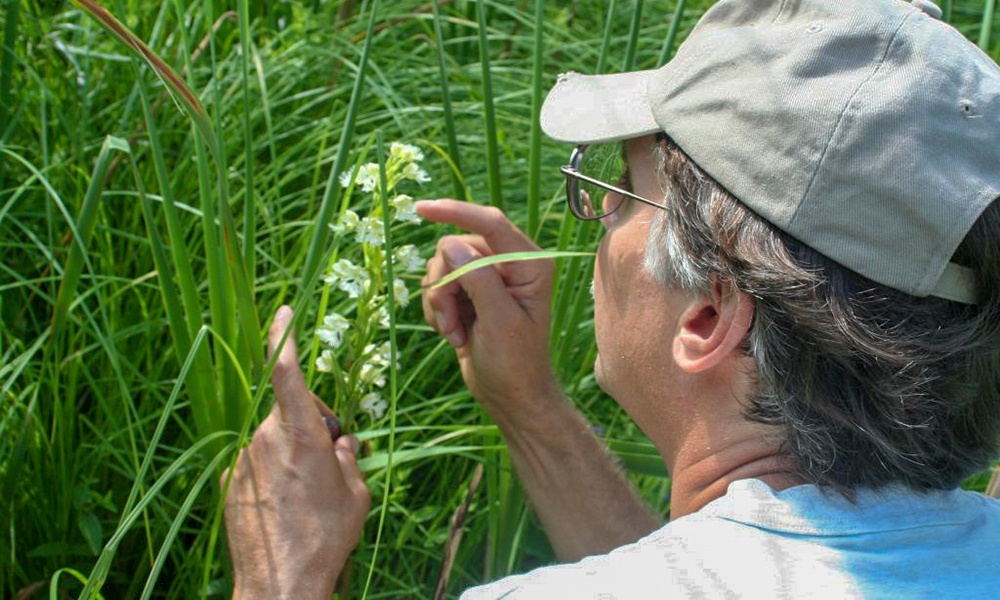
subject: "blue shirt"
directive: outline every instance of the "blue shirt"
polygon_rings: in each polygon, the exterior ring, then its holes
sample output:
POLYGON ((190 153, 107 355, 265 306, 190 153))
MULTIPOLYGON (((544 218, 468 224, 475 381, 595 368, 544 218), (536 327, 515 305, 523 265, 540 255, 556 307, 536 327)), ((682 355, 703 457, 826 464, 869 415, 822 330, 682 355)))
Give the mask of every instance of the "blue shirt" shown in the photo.
POLYGON ((605 600, 633 598, 889 598, 1000 598, 1000 502, 970 491, 956 490, 920 493, 901 487, 859 492, 854 505, 834 492, 806 484, 776 492, 759 480, 744 480, 731 483, 725 495, 692 514, 676 520, 631 545, 572 564, 547 567, 465 591, 462 600, 493 598, 518 599, 588 598, 605 600))

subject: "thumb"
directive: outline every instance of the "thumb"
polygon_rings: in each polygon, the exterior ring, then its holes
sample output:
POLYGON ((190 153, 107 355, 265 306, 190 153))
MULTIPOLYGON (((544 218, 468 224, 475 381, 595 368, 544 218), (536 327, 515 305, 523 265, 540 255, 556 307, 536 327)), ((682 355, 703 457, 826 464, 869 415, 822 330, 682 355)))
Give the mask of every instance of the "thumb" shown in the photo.
MULTIPOLYGON (((473 305, 478 316, 501 316, 515 309, 516 305, 498 271, 493 266, 484 266, 464 274, 458 278, 457 282, 467 294, 473 305)), ((474 247, 460 239, 449 238, 442 241, 441 251, 448 265, 454 270, 482 257, 481 253, 474 247)))

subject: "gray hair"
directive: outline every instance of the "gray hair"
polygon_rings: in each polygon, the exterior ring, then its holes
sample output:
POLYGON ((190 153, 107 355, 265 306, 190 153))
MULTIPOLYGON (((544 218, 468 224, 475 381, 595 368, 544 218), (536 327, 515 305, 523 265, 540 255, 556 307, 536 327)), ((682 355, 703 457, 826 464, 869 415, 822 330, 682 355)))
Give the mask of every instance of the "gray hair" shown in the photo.
POLYGON ((958 486, 965 477, 988 466, 996 454, 1000 430, 1000 203, 987 208, 952 259, 976 269, 980 301, 975 307, 932 297, 918 298, 872 282, 830 260, 787 235, 753 213, 707 175, 662 133, 657 142, 658 165, 668 208, 655 216, 647 242, 645 268, 663 284, 695 292, 706 292, 714 279, 726 280, 755 299, 755 317, 743 350, 756 361, 756 387, 743 413, 748 420, 781 427, 783 447, 806 480, 835 488, 849 497, 855 488, 901 483, 915 489, 946 489, 958 486))

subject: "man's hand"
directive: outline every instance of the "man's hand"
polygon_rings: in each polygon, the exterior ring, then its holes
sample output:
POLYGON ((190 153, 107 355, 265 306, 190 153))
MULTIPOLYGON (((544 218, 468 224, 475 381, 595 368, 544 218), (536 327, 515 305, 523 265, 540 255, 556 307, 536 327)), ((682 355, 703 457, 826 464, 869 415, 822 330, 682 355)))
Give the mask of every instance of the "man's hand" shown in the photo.
POLYGON ((552 372, 549 360, 550 303, 554 266, 551 260, 512 262, 476 269, 437 289, 427 287, 459 267, 478 258, 501 253, 530 251, 539 249, 497 209, 451 200, 417 202, 417 211, 426 220, 453 224, 474 234, 447 236, 439 241, 436 254, 428 263, 423 299, 424 318, 455 346, 464 380, 475 398, 481 403, 502 431, 518 474, 559 557, 567 561, 606 551, 638 539, 656 528, 658 520, 632 491, 611 456, 583 417, 564 396, 552 372))
POLYGON ((429 289, 430 285, 461 266, 482 257, 503 253, 539 250, 537 246, 510 222, 499 209, 451 200, 419 201, 415 207, 421 216, 430 221, 453 224, 474 234, 445 236, 439 241, 435 255, 429 260, 424 281, 423 307, 425 319, 455 347, 463 377, 472 394, 502 428, 531 422, 531 412, 538 409, 539 401, 551 397, 562 398, 550 365, 549 348, 550 304, 554 266, 551 260, 510 262, 475 270, 440 288, 429 289))
MULTIPOLYGON (((338 576, 359 539, 370 504, 370 494, 359 471, 355 457, 358 441, 352 436, 342 436, 334 442, 322 417, 334 415, 307 387, 299 365, 293 331, 278 352, 278 347, 293 315, 289 307, 280 308, 269 333, 269 355, 279 352, 271 380, 277 402, 236 461, 226 499, 225 518, 230 552, 234 570, 234 598, 330 598, 338 576)), ((220 481, 225 487, 229 472, 220 481)))

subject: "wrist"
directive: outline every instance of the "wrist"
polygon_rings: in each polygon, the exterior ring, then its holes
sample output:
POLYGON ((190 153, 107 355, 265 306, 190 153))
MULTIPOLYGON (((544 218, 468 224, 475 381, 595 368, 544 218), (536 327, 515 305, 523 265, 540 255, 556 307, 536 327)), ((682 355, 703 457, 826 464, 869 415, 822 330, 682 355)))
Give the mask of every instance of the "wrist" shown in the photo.
POLYGON ((259 571, 254 573, 249 577, 243 577, 237 576, 234 581, 233 600, 252 600, 260 598, 276 599, 319 600, 329 600, 332 596, 339 573, 326 573, 320 570, 310 573, 303 572, 297 575, 287 573, 279 575, 259 571))

